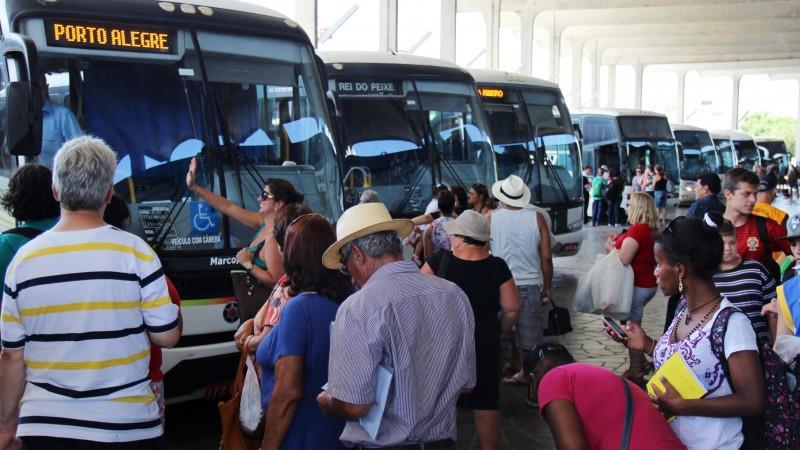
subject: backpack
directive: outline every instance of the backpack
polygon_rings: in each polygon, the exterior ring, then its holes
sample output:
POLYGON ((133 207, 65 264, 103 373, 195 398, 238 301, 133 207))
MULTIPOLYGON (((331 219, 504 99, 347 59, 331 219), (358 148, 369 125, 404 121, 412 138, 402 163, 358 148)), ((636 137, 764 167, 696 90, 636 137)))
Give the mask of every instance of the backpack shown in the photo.
POLYGON ((32 227, 28 227, 22 226, 24 227, 18 227, 7 230, 1 234, 13 234, 25 237, 29 240, 31 240, 43 233, 43 231, 32 227))
POLYGON ((764 243, 765 253, 759 261, 763 264, 774 280, 779 283, 781 279, 781 272, 780 267, 776 261, 772 258, 770 248, 771 241, 768 232, 766 218, 754 215, 760 240, 764 243))
MULTIPOLYGON (((759 356, 764 373, 765 395, 765 408, 762 416, 743 417, 744 449, 800 449, 800 389, 790 391, 787 376, 791 371, 790 367, 770 348, 768 343, 759 343, 759 356)), ((724 349, 724 338, 731 315, 739 310, 735 308, 726 308, 719 312, 712 326, 710 337, 711 349, 721 364, 724 373, 731 387, 735 393, 724 349)))

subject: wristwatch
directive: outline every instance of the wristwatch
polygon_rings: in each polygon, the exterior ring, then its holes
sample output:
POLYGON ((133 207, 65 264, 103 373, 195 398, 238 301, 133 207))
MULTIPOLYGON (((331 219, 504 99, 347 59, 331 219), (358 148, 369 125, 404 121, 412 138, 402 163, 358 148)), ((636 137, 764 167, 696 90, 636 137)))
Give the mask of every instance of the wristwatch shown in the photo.
POLYGON ((252 262, 250 261, 247 261, 239 263, 248 271, 248 272, 253 269, 254 266, 252 262))

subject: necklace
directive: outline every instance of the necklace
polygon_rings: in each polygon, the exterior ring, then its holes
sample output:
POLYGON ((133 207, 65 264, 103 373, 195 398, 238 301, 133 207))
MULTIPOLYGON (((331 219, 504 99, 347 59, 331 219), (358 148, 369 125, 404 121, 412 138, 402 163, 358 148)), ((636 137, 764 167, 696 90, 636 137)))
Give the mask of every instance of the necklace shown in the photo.
POLYGON ((718 299, 719 299, 720 295, 716 295, 710 300, 697 307, 692 310, 689 310, 687 304, 687 312, 685 317, 685 321, 684 323, 688 326, 691 318, 691 314, 692 314, 718 299))
MULTIPOLYGON (((687 333, 685 337, 687 337, 691 335, 706 323, 712 312, 716 311, 716 308, 710 308, 699 322, 687 333)), ((673 329, 672 336, 672 342, 678 342, 678 325, 676 324, 673 329)), ((719 304, 719 296, 713 300, 717 300, 719 304)), ((687 308, 687 317, 688 315, 688 306, 687 308)), ((688 325, 688 322, 685 323, 688 325)), ((705 303, 707 304, 711 302, 705 303)))

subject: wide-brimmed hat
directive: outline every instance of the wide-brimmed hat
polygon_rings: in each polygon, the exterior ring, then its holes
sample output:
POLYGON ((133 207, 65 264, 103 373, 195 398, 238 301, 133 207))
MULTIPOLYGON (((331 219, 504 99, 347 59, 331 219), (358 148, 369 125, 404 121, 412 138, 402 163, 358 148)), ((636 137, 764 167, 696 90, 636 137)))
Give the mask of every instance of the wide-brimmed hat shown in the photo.
POLYGON ((324 266, 330 269, 338 269, 342 268, 340 249, 349 242, 374 233, 386 231, 396 231, 401 238, 410 234, 414 227, 414 223, 407 219, 393 219, 383 203, 366 203, 353 206, 345 211, 338 221, 336 227, 337 241, 326 250, 321 258, 324 266))
POLYGON ((515 175, 511 175, 507 178, 496 182, 492 187, 492 193, 495 198, 508 205, 514 207, 524 207, 530 203, 531 194, 530 190, 522 179, 515 175))
POLYGON ((466 210, 454 220, 443 223, 443 228, 448 235, 458 235, 468 237, 482 242, 486 242, 490 240, 488 220, 481 214, 473 210, 466 210))

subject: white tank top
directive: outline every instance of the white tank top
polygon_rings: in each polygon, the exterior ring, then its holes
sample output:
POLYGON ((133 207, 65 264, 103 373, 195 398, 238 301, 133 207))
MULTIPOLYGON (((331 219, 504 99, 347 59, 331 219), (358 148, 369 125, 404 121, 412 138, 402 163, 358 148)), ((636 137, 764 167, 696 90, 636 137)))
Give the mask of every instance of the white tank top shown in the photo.
POLYGON ((511 210, 502 208, 494 211, 491 217, 491 249, 493 254, 505 260, 511 271, 516 285, 542 285, 541 261, 538 248, 541 240, 536 210, 530 209, 511 210))

